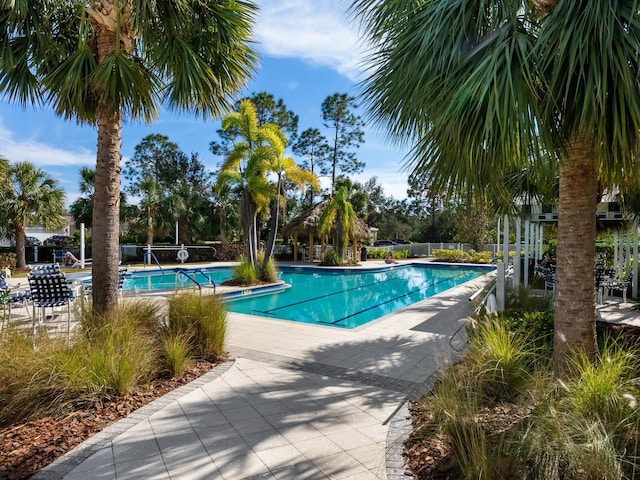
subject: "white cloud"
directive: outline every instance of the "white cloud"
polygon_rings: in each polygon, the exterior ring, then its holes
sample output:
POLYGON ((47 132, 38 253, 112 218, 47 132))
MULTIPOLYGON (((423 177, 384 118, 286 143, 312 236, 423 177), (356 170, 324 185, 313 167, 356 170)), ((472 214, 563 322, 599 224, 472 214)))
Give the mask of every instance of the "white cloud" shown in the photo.
POLYGON ((258 47, 267 55, 274 57, 301 59, 315 65, 330 67, 351 80, 357 80, 362 70, 360 65, 364 50, 359 42, 359 38, 356 26, 347 19, 347 3, 343 0, 281 0, 276 2, 272 0, 259 0, 260 11, 257 16, 256 39, 259 43, 258 47))
POLYGON ((40 140, 36 137, 17 138, 16 134, 5 126, 3 119, 0 116, 0 153, 6 158, 13 162, 24 161, 28 161, 33 164, 40 167, 47 166, 70 166, 95 165, 95 153, 83 148, 75 151, 59 148, 40 140))

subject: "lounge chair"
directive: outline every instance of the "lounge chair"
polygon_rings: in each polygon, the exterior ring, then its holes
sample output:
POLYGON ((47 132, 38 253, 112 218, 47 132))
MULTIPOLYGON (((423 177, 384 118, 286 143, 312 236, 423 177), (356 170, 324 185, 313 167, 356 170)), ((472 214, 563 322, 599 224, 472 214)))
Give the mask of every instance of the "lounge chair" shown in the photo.
MULTIPOLYGON (((69 251, 67 251, 64 256, 64 265, 73 267, 74 268, 81 268, 82 264, 81 260, 77 258, 74 254, 69 251)), ((85 259, 84 262, 85 266, 91 266, 92 259, 85 259)))

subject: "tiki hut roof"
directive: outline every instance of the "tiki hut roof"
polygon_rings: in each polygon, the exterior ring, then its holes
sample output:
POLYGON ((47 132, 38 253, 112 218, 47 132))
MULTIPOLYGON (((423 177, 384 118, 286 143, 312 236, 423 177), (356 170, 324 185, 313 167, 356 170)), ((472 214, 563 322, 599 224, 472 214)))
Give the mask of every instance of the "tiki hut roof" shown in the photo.
MULTIPOLYGON (((287 225, 282 228, 281 233, 284 237, 290 237, 296 234, 300 236, 312 233, 317 235, 319 221, 330 199, 325 199, 303 212, 298 216, 290 221, 287 225)), ((356 217, 355 222, 355 238, 369 238, 372 236, 369 228, 364 221, 356 217)))

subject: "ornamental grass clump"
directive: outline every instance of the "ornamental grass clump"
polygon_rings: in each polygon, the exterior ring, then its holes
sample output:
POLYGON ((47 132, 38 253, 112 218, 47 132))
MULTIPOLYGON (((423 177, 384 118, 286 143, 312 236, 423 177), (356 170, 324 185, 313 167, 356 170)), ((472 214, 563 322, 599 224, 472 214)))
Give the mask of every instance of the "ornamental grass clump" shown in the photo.
POLYGON ((513 446, 513 455, 518 457, 523 465, 529 470, 527 478, 546 480, 581 480, 585 479, 614 480, 623 478, 623 459, 620 450, 616 449, 613 436, 601 422, 594 421, 570 410, 558 409, 558 402, 553 399, 538 406, 531 417, 524 422, 513 446))
POLYGON ((146 382, 158 373, 158 355, 157 340, 151 327, 154 309, 134 303, 124 303, 119 311, 101 318, 84 311, 81 323, 82 335, 75 336, 72 343, 50 339, 45 334, 39 337, 37 353, 33 351, 33 340, 28 333, 11 328, 2 336, 0 352, 0 422, 4 424, 25 418, 61 415, 75 404, 87 401, 95 401, 108 394, 124 395, 129 393, 138 385, 146 382))
POLYGON ((203 296, 191 293, 174 295, 168 302, 168 326, 169 332, 175 335, 184 335, 189 339, 190 353, 193 357, 208 359, 220 359, 224 353, 224 344, 226 333, 226 311, 222 302, 218 297, 213 295, 203 296))
POLYGON ((640 394, 638 387, 631 384, 632 379, 637 376, 640 363, 637 349, 627 348, 618 342, 605 337, 598 360, 595 364, 581 351, 572 358, 574 374, 562 384, 566 390, 564 401, 568 411, 574 412, 589 420, 600 423, 613 434, 618 447, 637 451, 638 431, 640 424, 639 406, 640 394))
POLYGON ((185 333, 181 333, 172 332, 167 329, 162 333, 162 370, 170 376, 177 376, 182 374, 191 361, 191 335, 185 333))
POLYGON ((495 399, 513 400, 524 391, 533 373, 532 365, 534 365, 537 352, 531 345, 526 334, 521 331, 511 332, 505 323, 496 318, 486 317, 478 321, 475 328, 470 332, 469 341, 471 347, 465 361, 469 369, 475 372, 477 385, 484 395, 495 399))
POLYGON ((432 394, 423 399, 425 408, 432 414, 433 422, 425 425, 422 431, 415 432, 414 435, 433 435, 440 436, 450 449, 456 465, 460 472, 459 478, 469 479, 516 478, 517 465, 505 454, 507 433, 503 431, 492 431, 480 420, 480 414, 483 410, 483 396, 477 373, 468 362, 464 361, 449 368, 436 383, 432 394))
POLYGON ((258 283, 259 279, 258 274, 254 266, 249 261, 247 257, 243 255, 240 258, 240 263, 233 268, 233 276, 234 280, 243 285, 253 285, 258 283))

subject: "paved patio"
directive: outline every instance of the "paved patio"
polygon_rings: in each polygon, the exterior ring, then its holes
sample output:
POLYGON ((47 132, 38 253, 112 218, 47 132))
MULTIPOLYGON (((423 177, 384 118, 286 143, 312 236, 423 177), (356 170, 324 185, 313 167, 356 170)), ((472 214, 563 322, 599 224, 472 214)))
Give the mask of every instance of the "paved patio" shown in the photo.
POLYGON ((227 345, 232 360, 216 368, 199 379, 151 403, 96 435, 33 477, 37 479, 264 479, 403 479, 402 444, 410 430, 407 403, 428 389, 437 371, 455 357, 464 344, 463 326, 472 306, 468 299, 483 281, 478 279, 351 331, 230 313, 227 345))

